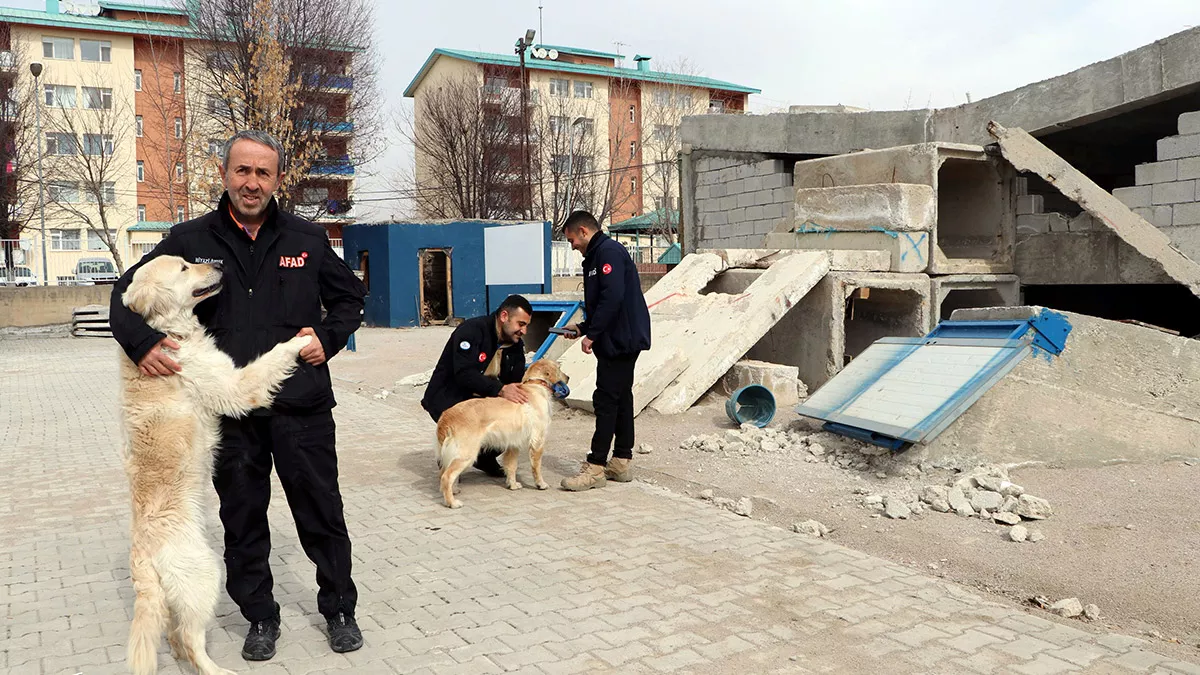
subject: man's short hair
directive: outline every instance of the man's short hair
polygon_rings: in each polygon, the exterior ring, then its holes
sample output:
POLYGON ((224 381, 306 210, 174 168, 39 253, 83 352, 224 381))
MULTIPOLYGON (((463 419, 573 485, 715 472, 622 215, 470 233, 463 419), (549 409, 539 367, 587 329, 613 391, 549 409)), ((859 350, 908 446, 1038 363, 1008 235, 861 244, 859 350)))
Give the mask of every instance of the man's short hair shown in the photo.
POLYGON ((285 166, 285 152, 280 142, 273 136, 267 132, 256 130, 244 130, 236 133, 226 141, 222 149, 222 168, 227 171, 232 147, 238 140, 249 140, 265 146, 276 152, 278 159, 277 174, 283 174, 285 166))
POLYGON ((582 210, 576 210, 569 215, 564 223, 563 228, 564 232, 578 228, 583 228, 589 231, 594 232, 599 231, 599 224, 594 216, 589 212, 582 210))
POLYGON ((507 297, 501 304, 497 312, 507 312, 512 314, 514 310, 519 309, 532 316, 533 310, 529 301, 522 296, 514 294, 507 297))

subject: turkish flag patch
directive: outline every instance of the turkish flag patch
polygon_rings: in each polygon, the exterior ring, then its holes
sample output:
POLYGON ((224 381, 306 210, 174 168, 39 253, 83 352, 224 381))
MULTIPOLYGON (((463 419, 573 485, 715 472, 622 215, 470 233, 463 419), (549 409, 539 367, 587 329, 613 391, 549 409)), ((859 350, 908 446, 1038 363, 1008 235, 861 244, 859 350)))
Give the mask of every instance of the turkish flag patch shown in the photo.
POLYGON ((611 273, 612 271, 612 265, 607 263, 602 266, 602 273, 606 275, 611 273))
POLYGON ((486 353, 482 352, 479 355, 478 359, 480 363, 486 362, 487 358, 486 353))

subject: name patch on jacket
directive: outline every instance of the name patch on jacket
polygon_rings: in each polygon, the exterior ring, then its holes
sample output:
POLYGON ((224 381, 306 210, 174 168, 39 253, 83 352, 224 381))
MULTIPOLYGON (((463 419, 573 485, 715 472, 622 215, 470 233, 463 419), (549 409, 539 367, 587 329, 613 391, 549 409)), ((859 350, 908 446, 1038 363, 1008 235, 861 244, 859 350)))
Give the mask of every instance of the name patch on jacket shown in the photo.
POLYGON ((202 257, 198 257, 194 259, 194 264, 206 264, 219 263, 223 264, 225 260, 221 259, 202 257))
POLYGON ((298 256, 280 256, 279 266, 287 268, 297 268, 304 267, 306 259, 308 256, 308 252, 303 252, 298 256))

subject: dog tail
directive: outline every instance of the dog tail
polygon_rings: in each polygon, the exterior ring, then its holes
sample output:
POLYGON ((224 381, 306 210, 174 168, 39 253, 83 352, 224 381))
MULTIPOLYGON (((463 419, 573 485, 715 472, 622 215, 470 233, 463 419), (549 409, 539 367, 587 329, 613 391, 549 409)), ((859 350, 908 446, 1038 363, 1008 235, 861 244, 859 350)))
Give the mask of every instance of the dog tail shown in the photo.
POLYGON ((435 447, 435 452, 439 470, 444 470, 458 455, 458 442, 451 436, 447 435, 442 442, 438 443, 435 447))
POLYGON ((166 600, 160 577, 150 556, 135 544, 131 553, 130 572, 135 591, 134 616, 131 624, 127 652, 127 666, 134 675, 148 675, 157 672, 157 650, 168 616, 166 600))

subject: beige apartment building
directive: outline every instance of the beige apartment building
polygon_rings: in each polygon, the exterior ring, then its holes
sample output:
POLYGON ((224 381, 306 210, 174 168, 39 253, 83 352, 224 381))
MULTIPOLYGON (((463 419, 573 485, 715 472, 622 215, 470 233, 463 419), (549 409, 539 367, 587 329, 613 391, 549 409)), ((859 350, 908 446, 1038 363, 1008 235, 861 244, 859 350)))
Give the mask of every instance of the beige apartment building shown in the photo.
MULTIPOLYGON (((404 93, 413 100, 417 135, 432 114, 428 101, 448 83, 472 83, 483 101, 506 107, 501 113, 515 118, 523 113, 528 130, 530 176, 524 176, 524 162, 507 177, 509 189, 500 192, 518 214, 529 206, 536 219, 558 220, 572 208, 588 208, 605 214, 605 223, 617 223, 654 211, 674 213, 679 192, 676 160, 679 147, 678 128, 682 116, 711 113, 739 113, 746 109, 747 96, 760 90, 741 85, 688 74, 652 70, 650 57, 636 55, 634 67, 623 67, 623 58, 617 54, 570 47, 539 45, 526 50, 523 67, 519 54, 497 54, 435 48, 404 93)), ((445 205, 437 203, 433 172, 441 170, 418 143, 415 159, 416 190, 424 197, 417 205, 422 217, 442 215, 445 205)), ((518 146, 522 135, 516 134, 510 140, 518 146)))

